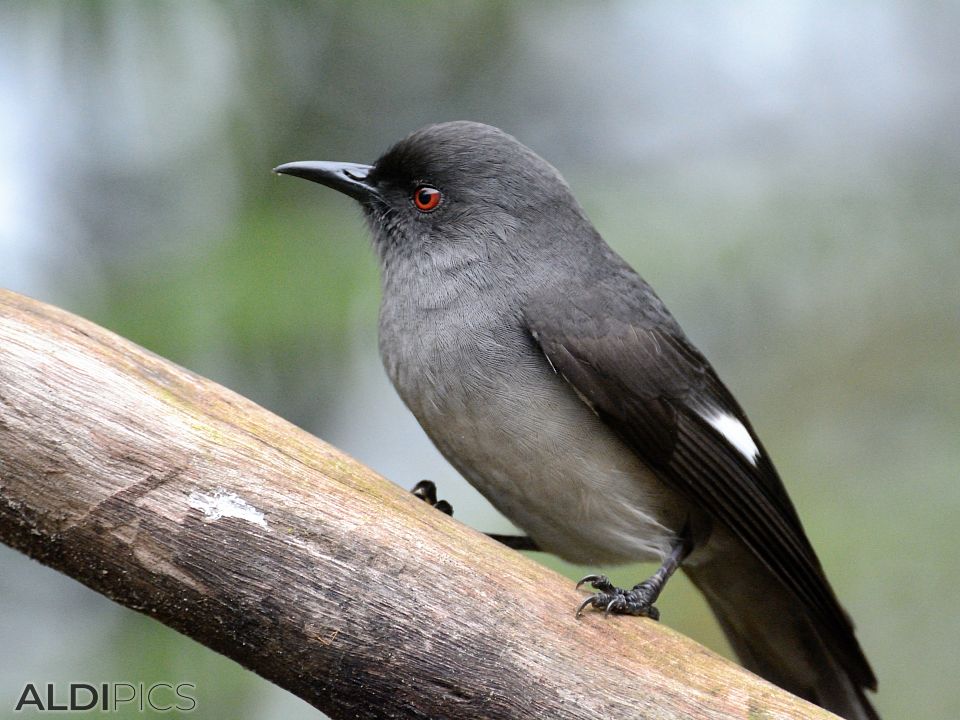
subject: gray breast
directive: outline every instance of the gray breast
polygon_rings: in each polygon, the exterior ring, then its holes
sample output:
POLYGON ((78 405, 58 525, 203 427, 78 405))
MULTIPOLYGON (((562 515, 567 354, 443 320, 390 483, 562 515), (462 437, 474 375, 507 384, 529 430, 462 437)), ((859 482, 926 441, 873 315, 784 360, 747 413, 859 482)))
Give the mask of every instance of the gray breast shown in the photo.
POLYGON ((661 559, 669 550, 670 539, 683 523, 686 508, 622 442, 607 428, 553 369, 518 321, 506 312, 497 317, 447 308, 441 313, 421 312, 414 318, 381 317, 381 354, 386 368, 398 392, 440 451, 491 503, 538 542, 542 548, 576 563, 611 563, 661 559))

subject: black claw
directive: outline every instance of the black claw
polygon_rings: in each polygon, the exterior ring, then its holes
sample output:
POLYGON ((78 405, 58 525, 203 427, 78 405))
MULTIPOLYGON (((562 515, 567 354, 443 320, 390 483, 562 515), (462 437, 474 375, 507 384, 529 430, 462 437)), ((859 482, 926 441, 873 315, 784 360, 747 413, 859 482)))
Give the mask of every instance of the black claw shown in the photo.
POLYGON ((594 580, 599 579, 600 576, 596 575, 587 575, 580 579, 576 584, 575 589, 579 590, 581 586, 589 582, 593 582, 594 580))
POLYGON ((435 483, 425 479, 417 483, 411 491, 414 496, 419 498, 433 507, 446 514, 452 516, 453 514, 453 509, 451 504, 444 500, 437 500, 437 492, 435 483))
POLYGON ((604 592, 610 592, 616 589, 605 575, 587 575, 580 580, 576 585, 576 589, 579 589, 583 584, 590 583, 594 589, 604 592))
POLYGON ((594 602, 595 596, 589 596, 579 605, 575 615, 578 619, 582 614, 583 610, 594 602))
POLYGON ((411 491, 413 495, 423 500, 433 506, 435 506, 437 502, 436 486, 432 481, 424 479, 417 483, 411 491))

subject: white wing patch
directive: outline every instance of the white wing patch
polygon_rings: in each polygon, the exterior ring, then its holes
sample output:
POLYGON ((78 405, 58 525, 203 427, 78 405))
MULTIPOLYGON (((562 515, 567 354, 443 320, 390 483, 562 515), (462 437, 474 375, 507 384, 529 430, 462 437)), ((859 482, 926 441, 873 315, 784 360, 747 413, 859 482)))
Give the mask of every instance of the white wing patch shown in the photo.
POLYGON ((704 418, 709 424, 726 438, 749 462, 755 466, 760 454, 759 449, 747 429, 737 418, 723 411, 713 411, 709 414, 703 414, 704 418))

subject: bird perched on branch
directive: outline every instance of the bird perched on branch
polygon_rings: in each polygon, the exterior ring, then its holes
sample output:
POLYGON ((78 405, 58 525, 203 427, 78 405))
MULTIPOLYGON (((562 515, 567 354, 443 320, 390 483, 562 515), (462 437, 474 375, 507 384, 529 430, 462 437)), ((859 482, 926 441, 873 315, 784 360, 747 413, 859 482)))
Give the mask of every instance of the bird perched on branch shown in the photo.
MULTIPOLYGON (((581 565, 660 561, 658 572, 630 589, 617 588, 602 574, 583 578, 594 590, 582 604, 613 613, 660 617, 654 603, 672 573, 681 567, 703 593, 743 665, 776 684, 849 719, 877 719, 864 689, 876 690, 876 680, 847 616, 830 586, 782 482, 742 408, 648 284, 602 240, 557 170, 514 138, 495 128, 472 122, 453 122, 423 127, 395 145, 372 165, 307 161, 281 165, 275 171, 321 183, 359 200, 371 230, 381 269, 380 347, 383 363, 398 393, 440 451, 488 500, 530 536, 509 542, 516 547, 536 547, 581 565)), ((421 486, 419 494, 431 496, 432 487, 421 486)))

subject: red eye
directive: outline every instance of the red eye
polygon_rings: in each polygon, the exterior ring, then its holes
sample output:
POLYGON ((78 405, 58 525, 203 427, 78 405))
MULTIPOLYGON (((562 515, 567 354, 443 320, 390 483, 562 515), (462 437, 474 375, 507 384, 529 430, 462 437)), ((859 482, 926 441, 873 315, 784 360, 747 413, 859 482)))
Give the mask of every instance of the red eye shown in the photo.
POLYGON ((441 201, 442 197, 442 193, 437 189, 433 187, 425 185, 421 185, 416 188, 413 195, 413 200, 415 205, 418 210, 425 213, 430 212, 437 208, 441 201))

